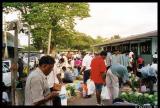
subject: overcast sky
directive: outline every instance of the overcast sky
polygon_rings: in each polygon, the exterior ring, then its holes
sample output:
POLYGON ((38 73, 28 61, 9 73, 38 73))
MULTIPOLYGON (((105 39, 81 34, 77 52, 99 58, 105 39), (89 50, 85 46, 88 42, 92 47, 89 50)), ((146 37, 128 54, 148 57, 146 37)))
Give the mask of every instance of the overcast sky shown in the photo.
MULTIPOLYGON (((93 37, 94 38, 96 38, 96 36, 101 36, 106 38, 110 38, 111 36, 119 34, 121 37, 126 36, 128 36, 136 34, 143 33, 155 30, 157 30, 157 9, 158 11, 157 3, 152 2, 146 3, 105 3, 107 2, 102 3, 98 2, 100 3, 89 3, 90 9, 90 17, 86 18, 82 20, 78 20, 76 21, 77 25, 75 27, 76 30, 80 32, 82 32, 93 37)), ((2 20, 6 19, 8 21, 17 19, 17 15, 13 13, 14 14, 7 15, 7 16, 3 15, 4 18, 4 16, 6 17, 2 20)), ((28 37, 24 35, 25 36, 20 36, 21 44, 27 45, 28 41, 28 37)))
POLYGON ((85 33, 92 36, 94 38, 99 35, 100 36, 106 37, 110 38, 111 36, 119 34, 121 36, 127 36, 136 34, 143 33, 155 30, 157 30, 157 3, 153 3, 149 2, 151 3, 89 3, 90 9, 90 13, 91 17, 85 18, 86 19, 76 21, 77 23, 78 24, 74 27, 77 31, 85 33))

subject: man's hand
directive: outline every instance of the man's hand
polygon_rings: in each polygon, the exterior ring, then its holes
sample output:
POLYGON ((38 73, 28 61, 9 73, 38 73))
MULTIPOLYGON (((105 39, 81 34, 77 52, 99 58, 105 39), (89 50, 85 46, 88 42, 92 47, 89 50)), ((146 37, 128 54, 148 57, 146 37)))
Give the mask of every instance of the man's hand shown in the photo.
POLYGON ((45 97, 43 97, 45 98, 37 102, 32 103, 35 105, 41 105, 48 101, 54 99, 52 98, 56 96, 60 94, 59 93, 58 91, 52 91, 50 94, 45 97))

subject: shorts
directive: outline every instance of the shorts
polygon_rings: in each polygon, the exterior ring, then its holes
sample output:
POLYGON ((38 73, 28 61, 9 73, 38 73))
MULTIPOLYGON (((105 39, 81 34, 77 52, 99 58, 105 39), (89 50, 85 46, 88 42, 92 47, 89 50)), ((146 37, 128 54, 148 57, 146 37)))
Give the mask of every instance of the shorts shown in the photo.
POLYGON ((85 85, 87 81, 90 77, 90 70, 85 70, 84 73, 83 77, 84 81, 84 83, 85 85))
POLYGON ((95 82, 96 91, 100 91, 101 93, 103 85, 104 84, 96 84, 95 82))

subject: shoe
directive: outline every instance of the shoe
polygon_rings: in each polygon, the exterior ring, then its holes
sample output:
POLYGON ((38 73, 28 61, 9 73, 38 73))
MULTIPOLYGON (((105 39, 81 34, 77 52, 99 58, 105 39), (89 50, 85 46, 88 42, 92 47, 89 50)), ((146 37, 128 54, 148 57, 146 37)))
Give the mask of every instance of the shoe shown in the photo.
POLYGON ((85 98, 91 98, 91 95, 86 95, 85 98))

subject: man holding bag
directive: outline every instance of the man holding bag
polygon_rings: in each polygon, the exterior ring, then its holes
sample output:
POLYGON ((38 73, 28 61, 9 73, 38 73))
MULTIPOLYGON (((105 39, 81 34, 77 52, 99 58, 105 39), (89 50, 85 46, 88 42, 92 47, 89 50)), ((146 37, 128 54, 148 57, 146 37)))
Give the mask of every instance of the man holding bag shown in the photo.
POLYGON ((106 71, 106 66, 104 61, 107 55, 106 51, 102 51, 99 56, 96 56, 91 62, 91 77, 90 75, 91 81, 92 79, 95 84, 96 90, 97 105, 99 106, 102 105, 101 102, 101 96, 102 86, 105 85, 105 78, 104 80, 103 75, 106 71))

